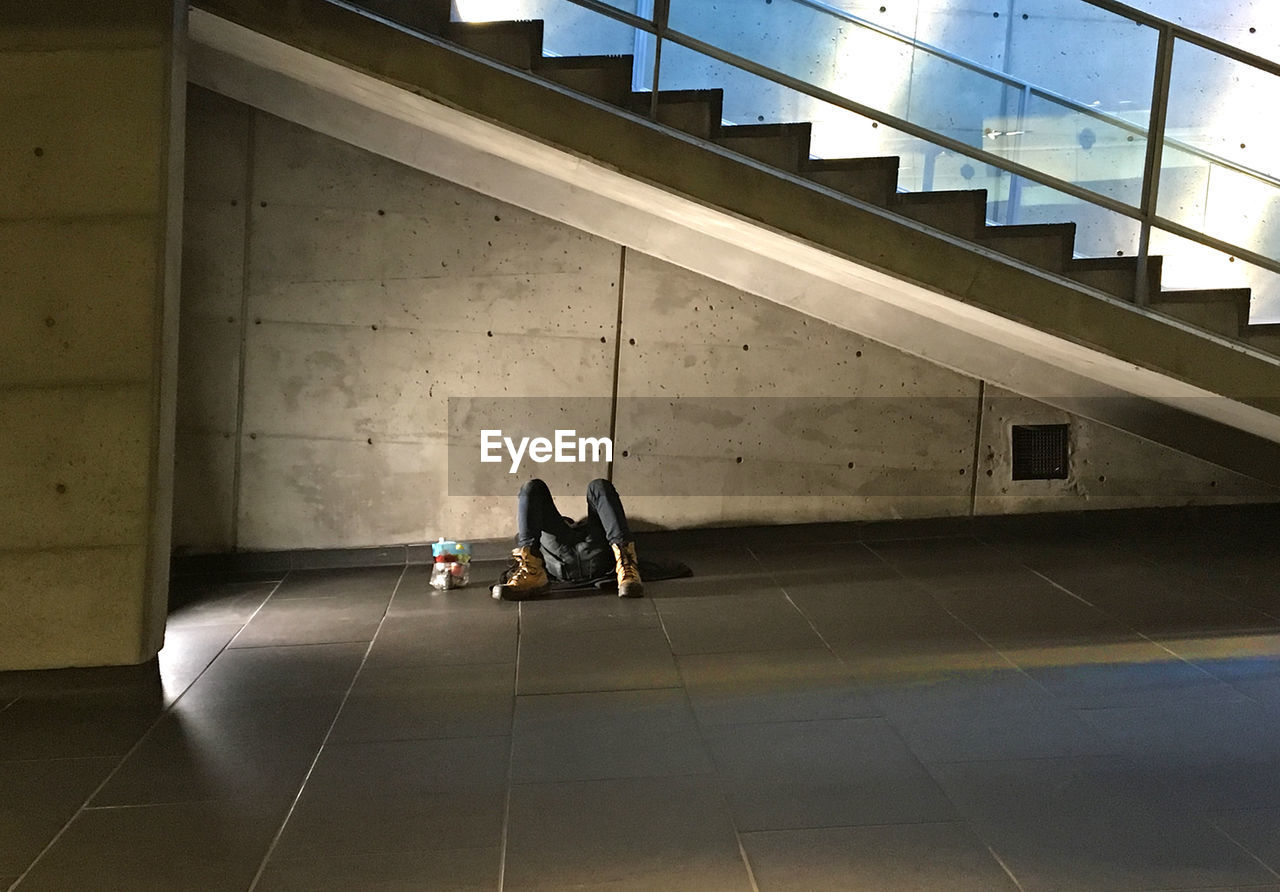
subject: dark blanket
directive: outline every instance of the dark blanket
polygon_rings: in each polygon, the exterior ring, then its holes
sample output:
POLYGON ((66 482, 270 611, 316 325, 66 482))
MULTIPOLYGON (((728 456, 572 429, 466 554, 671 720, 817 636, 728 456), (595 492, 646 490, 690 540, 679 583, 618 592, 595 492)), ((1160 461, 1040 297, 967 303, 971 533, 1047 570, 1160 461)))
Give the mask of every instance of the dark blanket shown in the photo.
MULTIPOLYGON (((552 579, 549 591, 540 597, 568 597, 595 592, 616 592, 617 588, 616 574, 611 573, 595 579, 578 582, 572 582, 552 579)), ((688 565, 678 562, 666 562, 640 558, 637 563, 642 581, 647 585, 651 582, 693 576, 693 571, 688 565)), ((506 578, 505 573, 495 584, 501 584, 506 578)))

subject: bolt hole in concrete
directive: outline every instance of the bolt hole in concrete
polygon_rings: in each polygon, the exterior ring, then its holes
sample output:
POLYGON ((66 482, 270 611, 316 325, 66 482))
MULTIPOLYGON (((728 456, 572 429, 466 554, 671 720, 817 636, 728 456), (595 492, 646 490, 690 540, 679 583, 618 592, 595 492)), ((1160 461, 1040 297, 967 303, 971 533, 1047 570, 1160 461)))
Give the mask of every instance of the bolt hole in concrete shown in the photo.
POLYGON ((52 317, 48 317, 45 321, 46 327, 53 327, 56 325, 56 321, 52 317))
POLYGON ((622 457, 628 457, 629 453, 626 449, 621 452, 622 457))
POLYGON ((67 491, 67 486, 62 483, 58 483, 55 487, 56 492, 60 494, 65 494, 67 491))
POLYGON ((43 157, 44 151, 42 147, 34 147, 34 153, 36 157, 43 157))
POLYGON ((629 344, 634 346, 636 342, 634 338, 630 338, 629 340, 629 344))
POLYGON ((737 464, 741 464, 743 462, 743 458, 740 456, 736 458, 736 462, 737 464))

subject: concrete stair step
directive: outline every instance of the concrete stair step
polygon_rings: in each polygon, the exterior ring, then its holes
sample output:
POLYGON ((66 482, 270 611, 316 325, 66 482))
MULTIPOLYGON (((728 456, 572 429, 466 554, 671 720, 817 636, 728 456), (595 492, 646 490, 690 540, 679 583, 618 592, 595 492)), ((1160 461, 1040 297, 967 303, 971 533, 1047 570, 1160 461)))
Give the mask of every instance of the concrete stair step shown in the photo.
POLYGON ((1280 323, 1264 323, 1262 324, 1250 324, 1245 327, 1243 333, 1244 340, 1251 346, 1268 353, 1280 355, 1280 323))
POLYGON ((899 160, 897 156, 841 159, 809 159, 802 167, 801 173, 808 179, 861 200, 883 207, 889 205, 895 195, 898 177, 899 160))
POLYGON ((539 20, 523 21, 502 21, 478 23, 450 22, 441 33, 447 40, 503 63, 519 69, 531 70, 542 57, 543 21, 539 20))
POLYGON ((985 227, 987 196, 986 190, 949 190, 945 191, 905 193, 897 194, 890 208, 909 218, 965 239, 975 240, 985 227))
POLYGON ((383 17, 415 30, 432 34, 441 34, 450 22, 451 14, 452 0, 361 0, 362 7, 383 17))
POLYGON ((776 123, 724 126, 715 141, 719 145, 774 167, 793 173, 799 173, 808 160, 812 125, 808 122, 794 123, 776 123))
POLYGON ((978 242, 999 252, 1055 273, 1065 273, 1072 258, 1076 229, 1076 223, 1055 223, 1051 224, 1035 224, 988 226, 979 234, 978 242))
MULTIPOLYGON (((723 89, 710 89, 659 91, 656 122, 709 141, 720 134, 723 102, 723 89)), ((647 117, 650 111, 652 94, 648 92, 636 92, 631 94, 629 110, 647 117)))
POLYGON ((1233 338, 1238 338, 1247 325, 1250 299, 1250 289, 1246 288, 1164 291, 1152 297, 1150 304, 1152 309, 1211 331, 1233 338))
MULTIPOLYGON (((1128 301, 1134 301, 1137 276, 1137 257, 1105 257, 1101 258, 1078 258, 1071 261, 1065 274, 1073 280, 1128 301)), ((1162 257, 1155 255, 1149 257, 1147 270, 1148 294, 1154 295, 1160 292, 1162 257)))
POLYGON ((543 57, 536 61, 535 73, 561 85, 617 106, 625 106, 630 100, 633 65, 633 55, 620 56, 596 55, 597 56, 543 57))

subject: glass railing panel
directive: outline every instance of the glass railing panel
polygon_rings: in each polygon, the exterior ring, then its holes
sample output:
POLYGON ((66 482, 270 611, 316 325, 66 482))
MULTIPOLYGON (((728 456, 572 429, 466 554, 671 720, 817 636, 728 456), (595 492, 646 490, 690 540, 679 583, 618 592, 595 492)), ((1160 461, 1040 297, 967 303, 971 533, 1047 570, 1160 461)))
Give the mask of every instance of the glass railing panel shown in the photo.
POLYGON ((1048 96, 1028 91, 1024 113, 993 119, 984 124, 984 148, 1009 160, 1135 207, 1139 207, 1147 141, 1144 134, 1113 120, 1093 115, 1048 96))
POLYGON ((1162 286, 1164 290, 1189 290, 1239 288, 1251 288, 1250 323, 1280 323, 1280 275, 1247 262, 1237 257, 1157 228, 1152 228, 1150 254, 1162 256, 1162 286))
POLYGON ((646 35, 621 22, 564 0, 454 0, 454 21, 478 22, 540 19, 544 24, 544 54, 556 56, 587 55, 633 55, 638 47, 643 55, 651 42, 643 39, 646 35))
MULTIPOLYGON (((1010 15, 1001 10, 1001 21, 1007 22, 1006 56, 994 65, 1017 79, 1108 114, 1118 116, 1144 127, 1148 124, 1159 38, 1157 30, 1078 0, 1014 0, 1010 15)), ((946 5, 945 0, 931 0, 946 5)))
POLYGON ((695 0, 671 0, 669 22, 673 29, 771 69, 897 117, 907 117, 913 50, 910 44, 893 39, 796 0, 777 0, 768 4, 712 4, 695 0))
POLYGON ((675 44, 664 44, 660 83, 662 90, 719 88, 724 91, 723 123, 727 125, 808 121, 812 123, 811 157, 821 159, 890 156, 899 158, 898 190, 906 192, 986 189, 988 197, 987 220, 993 224, 1077 222, 1077 256, 1111 256, 1137 253, 1139 227, 1137 221, 1083 200, 1018 177, 975 158, 916 137, 739 68, 675 44))

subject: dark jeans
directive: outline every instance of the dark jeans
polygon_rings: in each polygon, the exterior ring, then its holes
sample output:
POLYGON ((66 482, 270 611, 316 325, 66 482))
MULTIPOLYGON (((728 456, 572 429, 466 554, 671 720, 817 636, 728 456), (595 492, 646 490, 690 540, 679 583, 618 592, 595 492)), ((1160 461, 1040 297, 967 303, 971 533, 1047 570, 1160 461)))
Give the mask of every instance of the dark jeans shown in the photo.
POLYGON ((616 490, 608 480, 594 479, 587 485, 586 496, 588 509, 587 518, 576 523, 561 515, 554 503, 550 490, 542 480, 534 478, 523 485, 518 495, 517 534, 516 545, 522 547, 537 546, 544 532, 563 542, 573 542, 585 536, 594 536, 610 544, 621 544, 632 540, 621 501, 616 490))

